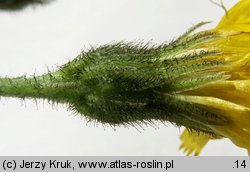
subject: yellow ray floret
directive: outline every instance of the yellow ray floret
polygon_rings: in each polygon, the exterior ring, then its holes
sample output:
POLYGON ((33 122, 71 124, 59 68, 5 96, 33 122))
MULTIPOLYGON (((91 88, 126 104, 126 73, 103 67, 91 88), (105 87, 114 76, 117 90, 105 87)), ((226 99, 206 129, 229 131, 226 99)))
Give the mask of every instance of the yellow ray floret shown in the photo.
POLYGON ((199 155, 204 146, 207 144, 210 139, 214 139, 214 137, 208 135, 203 133, 199 133, 195 131, 193 131, 191 132, 186 129, 185 129, 180 137, 180 139, 182 142, 180 149, 183 149, 184 151, 187 155, 191 155, 194 154, 195 156, 199 155))
POLYGON ((250 32, 250 24, 249 26, 250 20, 250 11, 249 9, 250 5, 250 1, 248 0, 241 0, 240 2, 236 4, 233 8, 228 11, 227 13, 222 19, 216 28, 216 30, 227 31, 235 31, 246 32, 250 32))
MULTIPOLYGON (((228 125, 220 126, 207 125, 207 126, 217 134, 223 137, 228 138, 235 144, 240 147, 245 148, 249 151, 250 149, 250 0, 242 0, 232 8, 228 12, 222 19, 216 28, 212 30, 220 35, 219 39, 198 45, 194 48, 219 49, 222 53, 218 56, 211 56, 210 59, 219 59, 224 61, 227 65, 216 68, 216 70, 223 72, 230 76, 228 79, 210 83, 198 88, 185 91, 181 93, 178 98, 184 101, 191 102, 199 105, 213 113, 226 117, 229 121, 228 125)), ((189 154, 193 152, 197 155, 209 140, 214 138, 212 138, 194 135, 189 135, 186 130, 181 137, 183 143, 181 147, 183 149, 189 154)))

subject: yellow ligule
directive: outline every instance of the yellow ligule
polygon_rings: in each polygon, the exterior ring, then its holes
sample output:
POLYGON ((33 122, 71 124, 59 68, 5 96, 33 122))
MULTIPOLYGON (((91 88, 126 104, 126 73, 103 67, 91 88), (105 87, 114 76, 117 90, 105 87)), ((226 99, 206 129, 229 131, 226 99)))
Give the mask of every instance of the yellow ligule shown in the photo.
MULTIPOLYGON (((220 39, 201 45, 198 45, 197 48, 217 49, 221 50, 221 54, 210 58, 210 60, 220 60, 225 61, 227 65, 215 69, 222 72, 224 72, 230 76, 227 80, 211 83, 199 88, 181 93, 179 99, 201 105, 211 112, 218 115, 226 117, 230 122, 226 125, 220 126, 206 125, 217 134, 230 139, 235 144, 248 150, 250 150, 250 0, 241 0, 241 1, 228 11, 228 12, 222 19, 218 25, 213 31, 220 33, 220 39)), ((183 141, 182 147, 189 153, 195 152, 198 153, 204 145, 200 145, 196 143, 203 143, 200 136, 197 137, 198 141, 197 142, 193 135, 189 137, 185 130, 181 138, 183 141)), ((205 144, 210 139, 207 138, 205 144)))
POLYGON ((207 127, 211 128, 214 132, 227 138, 228 138, 238 146, 243 148, 250 149, 250 109, 244 106, 243 106, 236 104, 220 99, 211 97, 195 96, 178 96, 181 100, 198 104, 203 105, 213 113, 216 114, 224 116, 228 119, 229 119, 229 124, 221 126, 211 125, 207 125, 207 127))
POLYGON ((242 32, 250 32, 250 24, 249 26, 250 20, 250 0, 241 0, 241 1, 228 11, 227 15, 224 16, 218 25, 215 29, 218 30, 237 31, 242 32))
POLYGON ((211 137, 203 133, 198 133, 194 131, 190 132, 186 129, 185 129, 180 137, 180 139, 182 142, 182 143, 179 149, 184 151, 188 156, 194 154, 195 156, 199 155, 204 146, 205 146, 210 139, 212 139, 211 137))

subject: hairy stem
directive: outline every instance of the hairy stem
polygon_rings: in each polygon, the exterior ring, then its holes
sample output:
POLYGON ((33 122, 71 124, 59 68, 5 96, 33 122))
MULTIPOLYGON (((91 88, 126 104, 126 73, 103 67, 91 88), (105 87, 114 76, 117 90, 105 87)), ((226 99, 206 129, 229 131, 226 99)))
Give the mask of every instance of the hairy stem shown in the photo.
POLYGON ((13 78, 0 78, 0 96, 10 97, 29 98, 42 98, 58 102, 66 102, 70 99, 73 98, 76 94, 74 87, 78 84, 76 83, 64 83, 60 78, 57 73, 52 74, 50 73, 40 76, 35 76, 27 78, 26 76, 17 77, 13 78))

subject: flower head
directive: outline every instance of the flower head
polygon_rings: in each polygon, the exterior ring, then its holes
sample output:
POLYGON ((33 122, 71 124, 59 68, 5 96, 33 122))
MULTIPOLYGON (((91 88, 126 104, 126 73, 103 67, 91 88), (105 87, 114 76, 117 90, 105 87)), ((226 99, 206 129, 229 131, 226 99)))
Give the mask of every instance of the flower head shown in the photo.
POLYGON ((250 150, 250 63, 249 59, 250 55, 250 0, 241 0, 236 6, 229 10, 215 29, 194 33, 195 29, 207 23, 203 22, 191 28, 177 39, 171 42, 156 46, 145 44, 120 42, 101 46, 82 53, 75 59, 60 67, 57 71, 34 77, 0 78, 0 95, 24 98, 41 98, 58 103, 65 103, 69 105, 70 109, 92 120, 113 125, 131 125, 149 123, 159 120, 165 122, 170 122, 178 126, 183 126, 187 128, 181 136, 183 143, 181 147, 189 154, 197 155, 210 139, 228 138, 237 145, 250 150))

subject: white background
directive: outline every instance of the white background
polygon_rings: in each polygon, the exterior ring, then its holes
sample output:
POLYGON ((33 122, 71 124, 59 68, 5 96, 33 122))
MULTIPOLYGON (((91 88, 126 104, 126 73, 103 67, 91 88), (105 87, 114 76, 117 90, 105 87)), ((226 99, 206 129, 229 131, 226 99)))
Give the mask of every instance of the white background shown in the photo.
MULTIPOLYGON (((77 56, 83 48, 92 45, 100 45, 114 41, 127 40, 125 41, 142 40, 159 43, 173 39, 185 31, 191 26, 201 21, 214 21, 204 28, 213 28, 225 12, 207 0, 59 0, 47 6, 30 7, 22 11, 16 12, 7 12, 0 11, 0 76, 16 76, 24 74, 40 74, 47 71, 47 66, 51 69, 56 69, 56 65, 60 65, 77 56)), ((180 129, 170 126, 159 124, 157 129, 145 126, 139 131, 133 128, 117 127, 115 132, 112 128, 94 124, 87 124, 79 115, 75 115, 62 106, 53 106, 47 102, 28 100, 24 102, 14 98, 1 98, 0 103, 0 155, 185 155, 178 148, 180 144, 179 138, 180 129)), ((228 139, 217 141, 212 141, 206 146, 201 155, 246 155, 246 151, 235 146, 228 139)), ((223 0, 229 9, 237 0, 223 0)))

